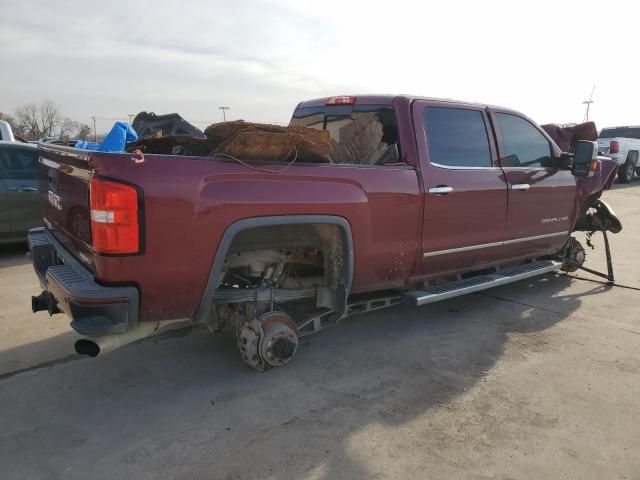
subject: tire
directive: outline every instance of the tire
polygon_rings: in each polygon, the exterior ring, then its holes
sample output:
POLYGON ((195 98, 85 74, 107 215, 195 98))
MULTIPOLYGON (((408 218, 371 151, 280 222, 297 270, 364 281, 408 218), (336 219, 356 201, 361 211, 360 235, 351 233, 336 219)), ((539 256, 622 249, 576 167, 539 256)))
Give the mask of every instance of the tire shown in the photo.
POLYGON ((620 166, 618 174, 618 178, 620 182, 625 184, 630 183, 634 176, 636 167, 633 161, 633 157, 630 156, 622 166, 620 166))

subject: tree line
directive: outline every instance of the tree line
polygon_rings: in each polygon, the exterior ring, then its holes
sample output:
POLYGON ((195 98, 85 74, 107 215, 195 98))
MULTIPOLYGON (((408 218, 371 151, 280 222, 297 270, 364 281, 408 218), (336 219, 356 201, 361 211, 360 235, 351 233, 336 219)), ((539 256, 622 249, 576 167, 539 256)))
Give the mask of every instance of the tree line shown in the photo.
POLYGON ((62 114, 60 106, 50 100, 44 100, 39 105, 29 104, 17 108, 13 114, 0 112, 0 120, 4 120, 9 123, 15 135, 26 140, 53 140, 68 141, 72 139, 86 140, 91 135, 91 129, 89 125, 72 120, 62 114))

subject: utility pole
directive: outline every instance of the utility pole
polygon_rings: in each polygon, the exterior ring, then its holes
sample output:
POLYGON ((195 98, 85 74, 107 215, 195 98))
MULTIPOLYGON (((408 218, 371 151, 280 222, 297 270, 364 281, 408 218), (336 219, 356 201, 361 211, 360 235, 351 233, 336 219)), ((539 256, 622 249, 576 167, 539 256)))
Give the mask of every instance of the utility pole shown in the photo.
POLYGON ((128 114, 129 120, 129 124, 132 124, 133 117, 135 117, 135 114, 128 114))
POLYGON ((223 122, 226 122, 226 114, 225 112, 231 108, 227 106, 219 106, 219 109, 222 111, 223 115, 223 122))
POLYGON ((94 137, 94 143, 97 143, 97 139, 96 122, 96 117, 94 116, 92 116, 93 123, 94 137))
POLYGON ((595 89, 595 83, 594 85, 591 94, 590 98, 582 103, 586 105, 586 110, 584 120, 586 123, 589 119, 589 115, 590 105, 595 102, 593 100, 593 96, 595 89))

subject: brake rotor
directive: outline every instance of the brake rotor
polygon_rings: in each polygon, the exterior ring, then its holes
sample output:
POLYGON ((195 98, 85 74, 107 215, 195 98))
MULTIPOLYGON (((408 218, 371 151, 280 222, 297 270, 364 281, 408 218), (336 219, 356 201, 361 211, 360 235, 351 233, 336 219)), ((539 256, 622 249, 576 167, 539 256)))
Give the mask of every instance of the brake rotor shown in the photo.
POLYGON ((562 270, 568 272, 573 272, 577 270, 584 262, 586 257, 586 253, 579 241, 572 237, 571 236, 570 242, 571 242, 563 260, 562 270))
POLYGON ((238 347, 244 360, 249 366, 261 372, 267 367, 275 367, 283 365, 292 359, 297 350, 298 344, 297 326, 293 320, 283 312, 274 311, 263 314, 251 321, 243 324, 237 329, 238 347))

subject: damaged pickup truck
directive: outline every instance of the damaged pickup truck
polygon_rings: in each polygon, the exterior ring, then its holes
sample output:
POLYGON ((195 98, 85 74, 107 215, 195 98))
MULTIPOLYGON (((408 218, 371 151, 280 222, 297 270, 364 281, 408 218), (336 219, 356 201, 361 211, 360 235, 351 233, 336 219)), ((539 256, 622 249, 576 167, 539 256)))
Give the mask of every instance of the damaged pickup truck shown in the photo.
POLYGON ((421 305, 558 270, 572 271, 582 267, 586 252, 571 232, 620 232, 621 223, 600 197, 616 176, 617 163, 598 156, 596 143, 578 140, 573 153, 563 153, 547 133, 526 116, 508 109, 469 103, 404 96, 347 96, 300 102, 288 128, 229 122, 208 127, 205 139, 181 135, 157 139, 170 153, 157 153, 157 143, 143 139, 131 153, 99 153, 49 145, 39 146, 39 159, 43 167, 41 193, 48 199, 43 228, 30 230, 29 241, 33 264, 44 291, 32 299, 33 311, 64 312, 82 338, 75 343, 78 353, 94 356, 149 336, 198 325, 208 326, 213 331, 234 330, 243 361, 257 370, 283 365, 295 356, 299 338, 335 324, 349 316, 409 301, 421 305))

